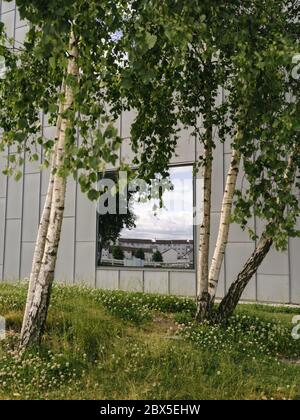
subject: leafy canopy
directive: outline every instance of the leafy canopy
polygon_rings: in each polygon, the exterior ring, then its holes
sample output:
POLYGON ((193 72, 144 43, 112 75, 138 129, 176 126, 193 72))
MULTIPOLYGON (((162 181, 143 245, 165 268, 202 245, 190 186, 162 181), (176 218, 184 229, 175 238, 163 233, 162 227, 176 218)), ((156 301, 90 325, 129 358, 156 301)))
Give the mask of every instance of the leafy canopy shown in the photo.
POLYGON ((64 82, 72 86, 75 96, 74 105, 67 115, 72 124, 67 135, 63 175, 80 172, 79 182, 91 199, 97 198, 98 194, 92 187, 106 162, 115 163, 120 142, 114 122, 123 109, 137 109, 137 116, 132 128, 133 150, 141 152, 134 162, 139 168, 139 174, 148 180, 158 173, 166 175, 171 157, 176 150, 180 134, 178 126, 189 128, 199 144, 199 166, 207 164, 203 156, 203 149, 216 147, 217 142, 231 139, 233 147, 242 153, 245 181, 236 198, 235 220, 245 227, 253 214, 265 221, 279 248, 286 245, 288 235, 297 235, 296 219, 299 214, 298 196, 291 187, 299 164, 299 154, 293 152, 299 143, 299 80, 293 77, 293 58, 299 51, 299 2, 287 0, 217 0, 169 0, 95 1, 85 0, 69 1, 49 0, 46 5, 43 1, 16 0, 22 16, 30 22, 30 30, 24 46, 17 50, 9 47, 1 25, 0 55, 5 58, 6 74, 0 81, 0 125, 4 130, 1 148, 15 146, 17 153, 11 154, 9 171, 23 162, 24 150, 36 160, 36 153, 31 150, 41 145, 45 151, 46 165, 55 140, 47 140, 41 133, 40 110, 49 116, 50 124, 57 121, 61 87, 66 73, 69 36, 72 25, 77 42, 79 54, 80 83, 69 77, 64 82), (214 135, 211 140, 208 134, 212 128, 214 135))
POLYGON ((114 40, 114 34, 121 29, 128 12, 128 1, 117 0, 95 1, 80 0, 63 2, 52 0, 47 2, 39 1, 18 0, 17 4, 22 18, 29 22, 29 30, 24 45, 14 47, 13 41, 7 39, 1 24, 0 56, 4 56, 6 69, 5 75, 0 81, 0 125, 3 129, 1 151, 9 147, 14 147, 16 153, 9 156, 8 174, 12 173, 24 162, 24 151, 32 161, 38 159, 37 150, 42 147, 46 165, 48 165, 56 138, 48 139, 43 135, 40 116, 42 112, 47 117, 50 125, 56 125, 59 114, 59 104, 63 99, 61 92, 63 83, 72 87, 74 95, 74 104, 62 116, 68 118, 70 123, 66 135, 66 143, 63 166, 60 175, 65 176, 72 173, 75 177, 80 170, 79 181, 83 191, 86 191, 91 199, 97 198, 98 194, 93 185, 97 181, 98 173, 104 170, 106 163, 116 164, 118 156, 117 151, 121 142, 116 127, 117 113, 111 114, 108 93, 107 75, 114 71, 114 66, 121 54, 114 40), (80 71, 79 81, 71 76, 66 76, 71 28, 74 32, 78 53, 78 64, 80 71))
POLYGON ((298 53, 299 37, 299 2, 263 0, 206 1, 153 0, 135 2, 131 18, 126 23, 126 32, 119 42, 120 48, 126 44, 129 52, 124 64, 118 69, 120 77, 112 81, 115 85, 115 91, 123 93, 122 104, 137 109, 137 116, 132 128, 132 140, 136 151, 141 151, 135 162, 144 176, 149 179, 158 173, 167 174, 170 160, 176 150, 180 134, 178 127, 188 128, 197 140, 199 153, 198 167, 208 163, 203 157, 203 149, 210 147, 214 148, 218 142, 231 141, 231 147, 240 151, 243 159, 244 181, 235 203, 235 219, 244 229, 254 214, 266 223, 269 235, 275 236, 276 245, 280 248, 286 247, 288 235, 298 235, 296 224, 299 209, 297 193, 291 188, 299 162, 299 154, 291 153, 299 142, 299 80, 293 79, 293 57, 298 53), (210 142, 208 133, 212 128, 214 135, 210 142), (291 155, 293 162, 293 170, 289 170, 291 155), (129 42, 139 38, 139 45, 129 42))

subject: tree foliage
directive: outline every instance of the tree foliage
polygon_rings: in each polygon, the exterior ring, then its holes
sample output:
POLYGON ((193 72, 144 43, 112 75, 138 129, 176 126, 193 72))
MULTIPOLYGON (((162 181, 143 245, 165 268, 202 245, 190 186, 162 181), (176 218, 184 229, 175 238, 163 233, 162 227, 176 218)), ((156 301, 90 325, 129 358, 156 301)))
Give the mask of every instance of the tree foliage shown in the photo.
POLYGON ((87 192, 90 199, 96 199, 98 195, 94 187, 99 172, 102 172, 106 163, 116 164, 117 152, 121 140, 115 126, 117 115, 110 112, 109 98, 107 94, 106 75, 113 70, 115 61, 119 59, 119 52, 114 40, 114 35, 122 26, 128 2, 122 1, 107 1, 103 2, 79 0, 75 2, 59 2, 54 0, 47 2, 18 0, 17 4, 22 18, 28 20, 30 24, 29 32, 23 45, 17 48, 7 47, 7 38, 1 44, 0 53, 5 59, 6 71, 5 76, 0 81, 0 125, 3 129, 1 149, 14 146, 17 154, 11 156, 7 173, 11 173, 23 164, 25 151, 31 160, 38 160, 36 151, 40 145, 44 151, 45 163, 48 166, 55 139, 46 139, 42 134, 40 112, 47 116, 50 125, 55 125, 59 114, 58 104, 62 95, 61 90, 62 83, 72 87, 75 97, 73 108, 67 111, 67 116, 72 123, 66 134, 67 138, 65 152, 64 164, 61 170, 61 175, 66 176, 72 173, 76 178, 80 170, 78 179, 83 191, 87 192), (79 85, 71 76, 65 78, 68 54, 68 47, 71 24, 78 44, 78 63, 80 70, 80 81, 79 85))
MULTIPOLYGON (((201 298, 205 309, 209 300, 210 274, 208 274, 211 188, 211 174, 209 169, 217 142, 226 143, 242 158, 243 182, 236 195, 233 219, 249 232, 251 239, 257 239, 251 225, 254 216, 266 226, 265 234, 278 249, 286 249, 289 236, 300 236, 296 221, 300 213, 297 192, 292 187, 296 180, 295 176, 299 167, 299 153, 295 153, 299 140, 299 77, 295 77, 295 57, 298 53, 299 37, 299 2, 286 0, 274 2, 270 0, 198 1, 170 1, 161 2, 153 0, 148 2, 136 2, 132 18, 127 23, 126 36, 119 41, 129 44, 128 59, 122 69, 115 88, 123 94, 125 106, 137 108, 137 116, 132 128, 133 147, 142 153, 135 161, 146 180, 152 178, 159 172, 166 176, 170 161, 176 150, 180 136, 180 127, 187 128, 196 138, 199 154, 194 170, 203 169, 204 220, 200 230, 198 270, 198 304, 201 313, 201 298), (142 47, 138 48, 127 40, 132 37, 143 40, 142 47)), ((220 260, 225 257, 223 251, 216 257, 220 260)), ((228 238, 224 237, 225 249, 228 238)))
MULTIPOLYGON (((72 173, 90 199, 98 199, 99 193, 95 188, 99 173, 105 169, 106 163, 116 164, 121 140, 115 127, 116 120, 123 110, 135 108, 138 112, 131 131, 133 150, 139 153, 133 163, 138 169, 137 173, 147 180, 160 175, 167 176, 169 163, 177 148, 180 136, 180 127, 189 129, 198 142, 199 156, 194 170, 210 165, 217 143, 229 141, 232 149, 239 151, 243 161, 244 183, 236 195, 234 219, 244 228, 248 227, 248 221, 255 216, 263 221, 277 248, 286 248, 288 236, 299 236, 296 221, 300 213, 297 195, 292 187, 300 162, 298 150, 299 140, 299 80, 295 77, 293 57, 298 53, 299 37, 299 2, 287 0, 202 0, 167 0, 163 2, 156 0, 106 0, 102 2, 86 0, 67 1, 49 0, 46 4, 39 0, 16 0, 21 16, 30 22, 29 33, 23 46, 16 48, 6 37, 0 24, 0 54, 5 60, 5 74, 0 80, 0 125, 3 129, 1 150, 14 147, 15 153, 10 153, 6 173, 10 174, 24 162, 25 152, 33 161, 38 159, 37 149, 42 146, 45 166, 49 163, 56 139, 45 139, 41 129, 41 112, 47 116, 50 124, 56 123, 60 115, 59 104, 63 102, 62 86, 70 87, 74 97, 72 104, 61 116, 68 120, 63 162, 59 169, 59 175, 65 177, 72 173), (69 58, 68 48, 71 31, 74 35, 78 51, 79 79, 66 74, 69 58)), ((249 229, 252 239, 256 235, 249 229)))
POLYGON ((142 260, 145 260, 145 253, 143 249, 138 249, 135 253, 135 257, 142 260))
POLYGON ((136 217, 132 210, 130 203, 131 194, 132 193, 128 192, 129 196, 127 196, 128 210, 125 214, 121 214, 120 209, 119 200, 120 192, 117 192, 115 197, 116 201, 116 210, 115 214, 106 213, 106 214, 97 214, 98 222, 98 263, 101 263, 101 258, 102 250, 108 247, 117 241, 123 228, 131 229, 135 228, 136 217))
POLYGON ((121 58, 114 37, 128 15, 128 2, 108 0, 104 2, 82 0, 61 2, 51 0, 45 4, 36 0, 29 1, 17 0, 21 18, 29 20, 29 29, 24 45, 15 49, 14 42, 1 33, 0 53, 4 58, 6 71, 0 82, 0 126, 3 130, 0 151, 9 149, 7 174, 15 173, 17 178, 21 177, 25 156, 34 161, 39 159, 39 153, 41 148, 45 167, 51 162, 51 169, 48 191, 35 248, 27 300, 21 335, 21 347, 24 351, 30 344, 39 344, 45 327, 55 270, 64 212, 67 178, 71 173, 91 200, 97 199, 101 193, 95 187, 99 173, 103 172, 107 163, 115 165, 121 140, 115 125, 118 115, 111 112, 108 93, 109 87, 106 82, 107 74, 114 72, 115 63, 119 64, 121 58), (45 138, 41 125, 41 113, 49 124, 57 127, 57 135, 50 139, 45 138))
MULTIPOLYGON (((202 149, 207 147, 207 131, 210 126, 214 126, 213 148, 219 142, 231 141, 231 147, 239 150, 242 155, 245 178, 241 190, 237 192, 234 220, 246 229, 249 219, 256 216, 267 224, 278 248, 286 247, 288 236, 299 235, 296 225, 299 209, 297 193, 291 187, 292 178, 285 175, 291 150, 299 141, 299 81, 293 77, 293 57, 297 54, 299 39, 299 2, 263 0, 205 1, 170 1, 161 2, 154 0, 148 2, 136 1, 133 16, 127 23, 128 27, 126 34, 119 42, 129 45, 128 57, 115 87, 124 95, 123 103, 137 109, 137 116, 132 128, 132 139, 135 149, 142 152, 135 162, 140 168, 140 172, 147 178, 154 177, 157 172, 167 174, 169 163, 176 150, 180 133, 177 125, 190 129, 196 137, 200 151, 197 166, 206 165, 202 149), (129 42, 130 38, 142 40, 139 48, 129 42), (282 215, 282 203, 286 205, 286 211, 282 215)), ((299 155, 294 157, 296 167, 299 167, 299 155)), ((250 236, 254 238, 254 233, 249 229, 250 236)))
POLYGON ((157 250, 153 253, 152 260, 154 262, 163 262, 163 258, 161 252, 158 250, 157 250))
POLYGON ((119 260, 123 260, 124 258, 124 252, 122 248, 123 247, 116 245, 118 246, 113 246, 112 250, 112 254, 113 258, 119 260))

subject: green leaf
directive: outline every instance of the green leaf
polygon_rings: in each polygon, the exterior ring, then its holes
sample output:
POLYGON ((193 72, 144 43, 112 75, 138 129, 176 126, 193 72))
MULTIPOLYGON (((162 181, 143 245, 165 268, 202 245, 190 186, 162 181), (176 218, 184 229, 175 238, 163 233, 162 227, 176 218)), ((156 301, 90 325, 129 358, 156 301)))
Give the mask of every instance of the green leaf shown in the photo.
POLYGON ((145 35, 145 40, 148 47, 148 49, 152 49, 156 44, 157 40, 157 36, 152 34, 148 32, 146 32, 145 35))
POLYGON ((14 176, 15 181, 19 181, 22 177, 22 175, 23 175, 21 171, 17 171, 14 176))
POLYGON ((56 69, 56 58, 54 57, 50 57, 49 62, 50 65, 52 69, 56 69))
POLYGON ((99 196, 100 196, 99 191, 98 191, 94 189, 88 191, 88 196, 89 200, 94 201, 98 200, 99 196))

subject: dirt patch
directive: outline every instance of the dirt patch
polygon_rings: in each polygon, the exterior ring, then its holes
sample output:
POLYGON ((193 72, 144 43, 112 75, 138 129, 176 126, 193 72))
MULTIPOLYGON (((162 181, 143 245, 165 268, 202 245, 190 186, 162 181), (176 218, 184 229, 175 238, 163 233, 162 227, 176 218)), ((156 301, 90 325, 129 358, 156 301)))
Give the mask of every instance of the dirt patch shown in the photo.
POLYGON ((174 334, 176 333, 178 329, 178 325, 175 321, 173 317, 171 315, 167 316, 168 315, 164 316, 159 314, 154 317, 153 322, 154 327, 162 333, 165 334, 174 334))
POLYGON ((299 365, 300 367, 300 359, 289 359, 283 358, 281 359, 280 359, 282 363, 284 363, 290 365, 299 365))

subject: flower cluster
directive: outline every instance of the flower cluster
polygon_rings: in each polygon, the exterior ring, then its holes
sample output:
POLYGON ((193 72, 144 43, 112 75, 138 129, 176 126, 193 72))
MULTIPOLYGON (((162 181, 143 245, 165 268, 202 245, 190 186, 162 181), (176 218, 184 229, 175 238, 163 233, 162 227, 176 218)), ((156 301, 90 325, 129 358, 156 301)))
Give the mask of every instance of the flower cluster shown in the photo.
POLYGON ((42 392, 45 393, 61 388, 65 388, 69 386, 75 387, 77 382, 79 386, 79 380, 83 374, 79 370, 72 367, 63 354, 54 354, 50 351, 46 354, 41 354, 34 352, 22 355, 18 351, 13 349, 12 341, 17 341, 17 336, 10 336, 10 340, 1 343, 0 350, 1 359, 0 360, 0 389, 15 398, 22 397, 22 399, 35 399, 40 397, 42 392))
POLYGON ((105 307, 108 309, 111 314, 115 315, 124 320, 133 322, 137 324, 148 321, 152 320, 152 315, 150 309, 138 297, 134 297, 124 293, 120 292, 110 292, 112 293, 105 292, 99 293, 94 294, 95 299, 105 307))
POLYGON ((138 323, 151 320, 153 311, 157 311, 165 313, 174 313, 183 312, 190 313, 195 311, 195 304, 193 300, 189 298, 183 298, 172 296, 157 295, 138 293, 127 293, 120 291, 109 291, 95 290, 92 294, 95 300, 103 305, 112 313, 123 319, 138 323))
POLYGON ((192 323, 185 325, 181 325, 179 332, 183 337, 197 344, 203 349, 213 350, 218 352, 235 353, 239 353, 246 357, 250 357, 254 359, 258 356, 274 359, 280 357, 282 353, 291 357, 300 357, 300 343, 295 342, 291 336, 291 332, 287 327, 282 325, 279 321, 272 321, 270 322, 260 318, 247 315, 234 315, 227 325, 214 325, 207 323, 200 325, 196 325, 192 323))
POLYGON ((2 286, 0 297, 0 314, 6 312, 14 311, 23 310, 25 303, 26 295, 26 291, 24 287, 16 287, 13 293, 5 288, 3 287, 2 286))

